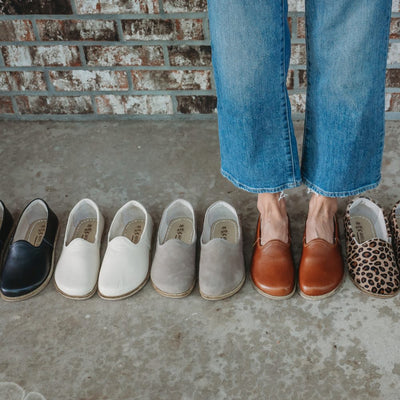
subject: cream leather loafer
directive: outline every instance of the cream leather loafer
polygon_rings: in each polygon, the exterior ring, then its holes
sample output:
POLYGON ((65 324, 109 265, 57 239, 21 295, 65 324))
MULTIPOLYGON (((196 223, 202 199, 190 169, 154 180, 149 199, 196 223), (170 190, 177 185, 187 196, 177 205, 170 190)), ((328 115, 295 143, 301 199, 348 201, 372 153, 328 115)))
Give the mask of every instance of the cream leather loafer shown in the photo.
POLYGON ((184 297, 190 294, 194 287, 195 283, 195 263, 196 239, 195 218, 193 209, 190 203, 181 199, 177 199, 170 204, 164 211, 161 220, 158 232, 156 250, 152 265, 151 278, 153 286, 158 293, 167 297, 178 298, 184 297))
POLYGON ((66 297, 74 299, 86 299, 90 297, 95 293, 97 286, 97 281, 100 264, 100 246, 104 225, 104 219, 99 210, 95 202, 89 199, 81 199, 74 207, 71 211, 68 220, 64 242, 64 246, 56 267, 55 276, 55 285, 57 290, 66 297))
POLYGON ((150 253, 153 224, 152 219, 142 204, 136 201, 130 201, 118 210, 111 224, 108 236, 108 246, 101 266, 98 283, 98 295, 104 299, 113 300, 129 297, 139 291, 146 283, 149 277, 149 257, 150 253))

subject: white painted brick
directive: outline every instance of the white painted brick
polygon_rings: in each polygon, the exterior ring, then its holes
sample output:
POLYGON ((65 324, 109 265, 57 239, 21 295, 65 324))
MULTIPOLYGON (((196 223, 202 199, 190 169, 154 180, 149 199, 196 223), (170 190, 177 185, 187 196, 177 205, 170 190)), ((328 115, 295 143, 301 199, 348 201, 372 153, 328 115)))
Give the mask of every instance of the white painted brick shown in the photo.
POLYGON ((292 113, 304 113, 306 108, 306 94, 304 93, 305 94, 299 93, 301 94, 293 94, 289 95, 289 97, 291 104, 291 109, 292 113))
POLYGON ((389 64, 393 64, 400 63, 400 42, 392 42, 389 47, 388 58, 387 63, 389 64))
POLYGON ((99 115, 100 114, 141 114, 145 115, 152 114, 173 114, 173 109, 171 96, 152 96, 148 95, 138 96, 128 96, 102 95, 95 98, 99 115))
POLYGON ((298 12, 304 12, 305 10, 305 0, 288 0, 288 7, 289 11, 293 12, 297 11, 298 12))
POLYGON ((32 58, 30 52, 29 46, 16 46, 12 45, 3 47, 3 53, 5 60, 6 66, 32 66, 32 58))

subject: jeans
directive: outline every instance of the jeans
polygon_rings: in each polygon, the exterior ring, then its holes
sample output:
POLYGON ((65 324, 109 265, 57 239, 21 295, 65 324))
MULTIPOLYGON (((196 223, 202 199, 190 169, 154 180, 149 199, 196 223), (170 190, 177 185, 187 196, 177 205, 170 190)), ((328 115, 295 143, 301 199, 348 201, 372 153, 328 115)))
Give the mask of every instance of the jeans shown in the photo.
POLYGON ((256 193, 277 192, 304 184, 315 192, 328 197, 346 197, 375 187, 379 184, 384 140, 384 112, 385 78, 391 11, 391 0, 306 0, 307 97, 301 168, 291 116, 291 110, 286 84, 290 55, 290 34, 287 19, 287 0, 208 0, 208 13, 211 38, 212 58, 216 88, 222 174, 240 188, 256 193))

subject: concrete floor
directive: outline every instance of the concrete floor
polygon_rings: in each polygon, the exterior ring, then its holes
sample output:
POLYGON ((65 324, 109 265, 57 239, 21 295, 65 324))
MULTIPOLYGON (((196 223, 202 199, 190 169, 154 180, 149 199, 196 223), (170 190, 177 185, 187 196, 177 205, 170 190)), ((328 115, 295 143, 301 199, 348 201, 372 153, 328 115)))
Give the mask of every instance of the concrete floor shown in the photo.
MULTIPOLYGON (((343 288, 334 297, 318 302, 307 301, 296 295, 287 301, 275 302, 258 295, 248 280, 238 294, 224 301, 208 303, 199 296, 198 287, 185 299, 167 299, 157 294, 150 284, 131 298, 115 302, 106 302, 97 296, 81 302, 66 299, 57 293, 52 283, 39 295, 27 301, 16 303, 0 302, 0 399, 94 400, 231 399, 400 399, 400 297, 384 300, 372 298, 358 291, 347 278, 343 288)), ((216 121, 139 122, 0 122, 1 148, 0 196, 16 217, 28 201, 38 196, 45 198, 60 218, 62 234, 56 250, 59 256, 68 213, 80 198, 89 197, 97 202, 105 216, 107 229, 116 210, 130 199, 137 199, 146 206, 157 224, 164 206, 177 197, 183 197, 192 202, 197 212, 199 235, 205 210, 214 200, 223 199, 236 206, 243 223, 246 261, 249 265, 257 215, 256 196, 237 189, 219 175, 219 158, 216 121)), ((382 184, 379 189, 369 193, 388 210, 400 197, 400 122, 388 122, 382 184)), ((288 191, 288 210, 291 217, 295 259, 298 264, 308 196, 304 187, 288 191)), ((301 137, 302 123, 296 122, 296 131, 301 137)), ((341 200, 339 209, 342 216, 346 202, 341 200)))

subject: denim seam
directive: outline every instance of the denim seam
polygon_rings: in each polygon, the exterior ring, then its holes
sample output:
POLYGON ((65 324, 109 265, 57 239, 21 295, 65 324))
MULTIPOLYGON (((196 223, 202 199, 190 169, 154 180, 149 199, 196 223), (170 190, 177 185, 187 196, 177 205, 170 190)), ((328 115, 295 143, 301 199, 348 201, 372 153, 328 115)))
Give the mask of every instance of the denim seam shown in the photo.
POLYGON ((359 188, 347 191, 337 192, 329 192, 322 189, 314 184, 304 176, 303 177, 303 182, 308 188, 317 193, 323 196, 328 197, 347 197, 357 195, 368 190, 374 189, 375 188, 379 185, 381 178, 381 176, 379 176, 378 180, 370 184, 359 187, 359 188))
POLYGON ((282 44, 281 49, 281 59, 283 68, 281 70, 282 88, 282 92, 284 101, 285 117, 285 142, 288 143, 289 151, 286 152, 287 154, 288 161, 291 166, 291 173, 293 182, 297 181, 296 180, 293 151, 292 146, 290 134, 290 126, 288 106, 288 98, 286 86, 286 81, 285 77, 286 67, 285 59, 286 49, 285 24, 287 21, 284 10, 284 2, 288 0, 281 0, 281 13, 282 17, 281 22, 282 44))
POLYGON ((250 186, 244 184, 238 180, 232 175, 226 171, 221 167, 221 174, 239 188, 247 191, 253 193, 263 193, 267 192, 272 193, 280 192, 283 190, 297 187, 301 185, 302 181, 298 181, 294 180, 293 182, 289 182, 281 185, 277 187, 269 188, 261 187, 263 188, 258 188, 250 186))

